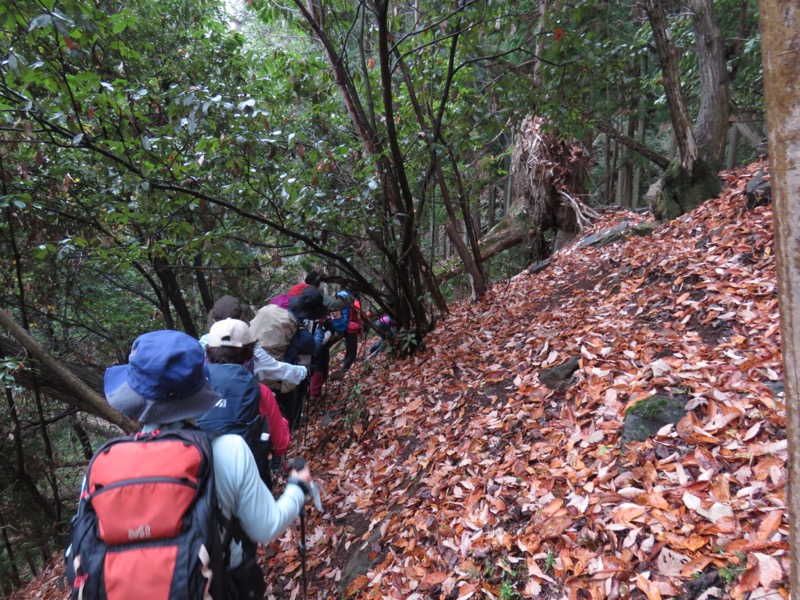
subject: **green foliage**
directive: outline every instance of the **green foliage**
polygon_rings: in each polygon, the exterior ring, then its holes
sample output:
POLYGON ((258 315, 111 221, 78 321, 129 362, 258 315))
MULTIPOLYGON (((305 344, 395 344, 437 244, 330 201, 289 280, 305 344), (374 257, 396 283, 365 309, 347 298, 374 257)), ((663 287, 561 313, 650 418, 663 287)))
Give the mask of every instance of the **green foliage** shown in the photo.
POLYGON ((731 586, 736 582, 747 569, 747 565, 746 556, 741 552, 737 552, 736 555, 737 561, 729 563, 719 570, 720 576, 727 586, 731 586))
POLYGON ((504 600, 512 600, 522 598, 519 590, 523 589, 528 577, 527 568, 522 564, 517 566, 505 557, 501 557, 498 562, 487 563, 484 568, 482 573, 478 572, 471 572, 470 575, 476 580, 485 580, 492 584, 499 585, 499 597, 504 600))
POLYGON ((556 556, 552 550, 548 550, 547 554, 544 560, 544 566, 543 571, 545 574, 550 572, 557 560, 556 556))

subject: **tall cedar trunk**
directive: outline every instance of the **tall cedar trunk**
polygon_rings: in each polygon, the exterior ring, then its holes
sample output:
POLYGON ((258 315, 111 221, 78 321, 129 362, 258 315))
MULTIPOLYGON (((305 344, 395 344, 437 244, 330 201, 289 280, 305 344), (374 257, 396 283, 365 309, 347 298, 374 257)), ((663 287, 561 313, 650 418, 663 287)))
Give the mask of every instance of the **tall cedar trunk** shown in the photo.
MULTIPOLYGON (((643 167, 641 161, 636 161, 634 168, 633 185, 633 208, 639 207, 640 203, 641 187, 643 167)), ((639 108, 639 113, 637 119, 637 129, 636 134, 637 140, 643 141, 644 139, 646 127, 646 111, 644 108, 644 103, 640 103, 639 108)))
POLYGON ((724 42, 718 18, 712 0, 688 0, 688 4, 693 14, 692 19, 695 36, 695 46, 697 54, 700 79, 700 107, 694 127, 694 132, 700 158, 720 168, 723 163, 730 110, 730 99, 724 42))
POLYGON ((610 173, 609 179, 610 187, 608 190, 608 195, 607 199, 610 204, 616 195, 616 185, 617 177, 616 177, 618 166, 618 161, 621 144, 615 141, 612 145, 610 173))
POLYGON ((800 121, 797 117, 800 112, 800 95, 797 90, 800 79, 800 55, 798 51, 800 16, 796 0, 761 0, 760 8, 762 51, 767 117, 775 234, 783 364, 786 387, 787 432, 789 448, 789 482, 788 505, 790 541, 790 590, 800 591, 800 560, 797 555, 800 539, 800 205, 796 202, 800 195, 800 121))
POLYGON ((610 197, 610 192, 612 188, 613 173, 611 169, 612 138, 609 133, 606 133, 604 147, 604 171, 606 175, 604 182, 603 197, 606 204, 607 204, 610 197))
MULTIPOLYGON (((623 145, 621 151, 621 167, 619 173, 619 205, 628 208, 632 207, 633 193, 633 163, 632 154, 628 146, 623 145)), ((626 115, 626 136, 632 140, 635 133, 635 112, 631 112, 626 115)))
POLYGON ((539 0, 539 18, 536 24, 535 31, 536 37, 535 58, 533 74, 533 83, 537 88, 541 88, 542 84, 542 61, 537 57, 544 56, 545 43, 548 41, 547 36, 543 34, 548 8, 548 0, 539 0))
POLYGON ((690 173, 698 156, 698 150, 684 93, 680 82, 679 59, 677 50, 671 39, 665 10, 661 0, 645 0, 645 5, 658 52, 667 102, 679 149, 682 165, 690 173))
POLYGON ((740 135, 738 128, 733 124, 729 129, 726 151, 725 168, 729 170, 733 169, 736 165, 736 160, 740 135))
POLYGON ((495 184, 491 185, 488 197, 488 228, 491 229, 495 225, 496 215, 495 216, 496 208, 496 204, 497 188, 495 184))

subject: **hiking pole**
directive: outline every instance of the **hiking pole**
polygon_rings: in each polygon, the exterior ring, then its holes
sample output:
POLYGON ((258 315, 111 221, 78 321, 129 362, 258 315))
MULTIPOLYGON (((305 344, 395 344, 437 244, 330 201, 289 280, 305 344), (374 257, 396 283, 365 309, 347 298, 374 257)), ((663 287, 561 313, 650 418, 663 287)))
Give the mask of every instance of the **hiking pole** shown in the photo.
POLYGON ((304 419, 304 413, 307 409, 306 405, 306 401, 309 396, 309 390, 305 389, 301 399, 299 418, 300 420, 299 426, 302 426, 303 430, 303 446, 305 447, 307 440, 307 433, 309 417, 306 413, 304 419))
MULTIPOLYGON (((304 600, 307 600, 307 584, 306 549, 305 541, 306 537, 305 530, 305 505, 304 503, 299 512, 300 522, 300 532, 301 536, 298 545, 298 550, 301 556, 303 595, 304 600)), ((322 509, 318 488, 313 482, 307 483, 300 479, 291 481, 298 485, 307 496, 313 497, 314 505, 320 513, 322 509)), ((292 462, 292 469, 299 471, 306 467, 306 460, 300 457, 295 457, 292 462)))

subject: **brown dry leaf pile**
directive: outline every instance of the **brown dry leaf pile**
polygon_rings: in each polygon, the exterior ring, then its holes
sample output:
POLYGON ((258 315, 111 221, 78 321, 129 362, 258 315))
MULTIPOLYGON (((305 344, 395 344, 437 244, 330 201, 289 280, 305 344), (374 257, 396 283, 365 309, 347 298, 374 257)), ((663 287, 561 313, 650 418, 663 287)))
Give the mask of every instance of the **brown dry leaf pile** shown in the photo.
MULTIPOLYGON (((688 215, 658 227, 650 237, 635 237, 600 248, 575 246, 558 254, 547 271, 498 283, 479 304, 457 304, 427 340, 427 349, 407 361, 358 363, 343 381, 329 384, 327 407, 312 407, 305 454, 324 496, 322 515, 310 507, 306 525, 308 598, 503 598, 788 598, 789 550, 786 504, 787 450, 771 206, 746 210, 743 188, 761 164, 726 174, 728 191, 688 215), (690 397, 687 417, 647 441, 618 444, 626 408, 657 391, 690 397), (581 359, 572 386, 555 392, 539 383, 538 372, 574 357, 581 359)), ((270 598, 303 598, 297 526, 265 550, 270 598)), ((30 587, 26 597, 63 598, 51 573, 30 587)), ((603 230, 625 219, 635 222, 647 219, 637 212, 609 211, 589 232, 603 230)))
MULTIPOLYGON (((782 374, 771 207, 745 208, 744 187, 761 165, 726 174, 729 190, 690 214, 657 228, 651 237, 637 237, 602 248, 577 248, 559 253, 548 270, 497 284, 479 305, 459 304, 428 339, 426 351, 406 362, 380 363, 349 376, 327 420, 312 414, 307 453, 323 492, 324 515, 311 510, 307 525, 309 598, 648 598, 690 597, 787 598, 789 562, 786 511, 786 417, 779 383, 782 374), (625 408, 655 392, 681 393, 691 398, 686 419, 647 442, 632 442, 622 451, 619 442, 625 408), (539 371, 579 355, 577 381, 565 391, 552 391, 538 382, 539 371), (356 559, 366 567, 352 571, 356 559)), ((267 568, 273 597, 302 597, 296 527, 275 546, 267 568)), ((602 230, 622 220, 642 221, 641 213, 609 212, 590 232, 602 230)))

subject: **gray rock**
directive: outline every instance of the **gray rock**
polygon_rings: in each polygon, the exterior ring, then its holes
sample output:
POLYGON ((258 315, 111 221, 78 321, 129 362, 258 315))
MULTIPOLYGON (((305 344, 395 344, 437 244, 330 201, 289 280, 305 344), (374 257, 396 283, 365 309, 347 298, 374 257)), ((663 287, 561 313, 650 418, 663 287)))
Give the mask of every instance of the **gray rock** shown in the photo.
POLYGON ((343 593, 352 581, 361 575, 365 575, 368 571, 382 560, 384 555, 383 552, 376 552, 374 557, 370 559, 370 555, 374 550, 373 546, 377 545, 382 536, 379 525, 372 533, 366 542, 360 544, 350 557, 346 565, 342 571, 342 575, 339 585, 339 591, 343 593))
POLYGON ((765 173, 761 170, 745 185, 746 199, 746 205, 748 209, 752 209, 758 206, 763 206, 768 205, 771 201, 771 185, 770 181, 764 179, 765 173))
POLYGON ((540 371, 539 376, 539 381, 550 389, 557 390, 564 389, 569 386, 572 375, 578 369, 580 357, 576 356, 559 365, 540 371))
POLYGON ((631 222, 626 220, 608 229, 597 232, 582 239, 578 244, 579 247, 586 247, 591 246, 598 247, 603 247, 610 244, 625 238, 627 233, 632 228, 631 222))
POLYGON ((546 259, 536 263, 527 269, 529 274, 536 274, 544 270, 549 267, 551 263, 550 259, 546 259))

